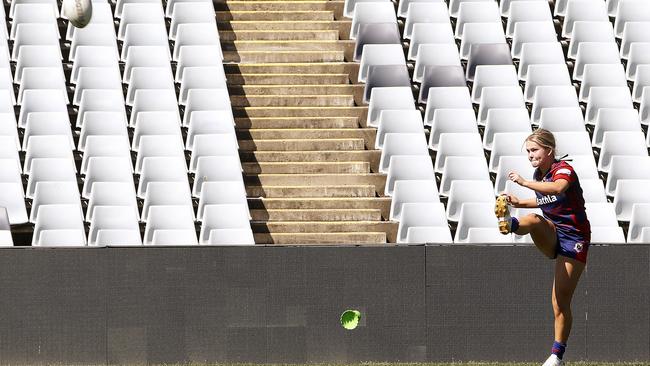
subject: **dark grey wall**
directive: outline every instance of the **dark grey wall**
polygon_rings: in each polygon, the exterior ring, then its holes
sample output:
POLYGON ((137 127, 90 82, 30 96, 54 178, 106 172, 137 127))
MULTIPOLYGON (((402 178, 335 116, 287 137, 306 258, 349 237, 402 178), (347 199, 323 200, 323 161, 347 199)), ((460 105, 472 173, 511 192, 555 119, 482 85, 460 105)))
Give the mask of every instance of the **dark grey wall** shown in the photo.
MULTIPOLYGON (((248 247, 56 249, 20 248, 0 250, 0 364, 102 364, 196 362, 249 362, 280 363, 380 361, 509 360, 540 361, 548 355, 552 339, 552 313, 550 302, 553 262, 545 259, 531 247, 426 246, 394 247, 248 247), (348 307, 363 311, 361 327, 348 332, 338 325, 339 314, 348 307)), ((592 247, 588 267, 574 299, 574 328, 567 353, 568 360, 650 360, 650 245, 592 247)))

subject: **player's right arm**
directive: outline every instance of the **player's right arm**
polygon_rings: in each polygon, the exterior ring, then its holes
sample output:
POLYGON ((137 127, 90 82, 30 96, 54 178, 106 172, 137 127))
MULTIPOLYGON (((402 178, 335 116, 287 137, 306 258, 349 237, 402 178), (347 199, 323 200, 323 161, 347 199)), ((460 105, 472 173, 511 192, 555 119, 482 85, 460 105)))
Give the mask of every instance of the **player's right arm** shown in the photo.
POLYGON ((520 208, 537 208, 538 206, 537 202, 535 198, 525 199, 518 199, 515 195, 505 194, 507 198, 507 202, 511 204, 513 207, 520 208))

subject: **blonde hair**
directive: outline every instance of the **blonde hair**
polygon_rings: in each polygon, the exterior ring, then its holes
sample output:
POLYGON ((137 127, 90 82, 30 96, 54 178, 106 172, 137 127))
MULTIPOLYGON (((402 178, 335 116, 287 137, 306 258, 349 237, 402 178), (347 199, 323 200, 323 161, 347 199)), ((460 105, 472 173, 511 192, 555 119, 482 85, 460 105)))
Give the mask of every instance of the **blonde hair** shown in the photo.
POLYGON ((530 141, 538 144, 543 147, 551 150, 555 157, 555 149, 556 145, 554 135, 549 131, 545 129, 539 128, 528 136, 524 142, 524 143, 530 141))

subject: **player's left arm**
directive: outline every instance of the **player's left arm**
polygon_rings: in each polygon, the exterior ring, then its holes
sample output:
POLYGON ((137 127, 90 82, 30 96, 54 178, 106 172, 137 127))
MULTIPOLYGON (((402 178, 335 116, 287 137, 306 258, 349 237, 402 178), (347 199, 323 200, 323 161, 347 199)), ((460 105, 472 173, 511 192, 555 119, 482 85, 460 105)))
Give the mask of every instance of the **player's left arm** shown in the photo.
POLYGON ((563 193, 569 188, 570 184, 568 180, 561 178, 551 182, 544 182, 530 181, 523 179, 521 183, 517 182, 519 184, 525 187, 545 195, 558 195, 563 193))

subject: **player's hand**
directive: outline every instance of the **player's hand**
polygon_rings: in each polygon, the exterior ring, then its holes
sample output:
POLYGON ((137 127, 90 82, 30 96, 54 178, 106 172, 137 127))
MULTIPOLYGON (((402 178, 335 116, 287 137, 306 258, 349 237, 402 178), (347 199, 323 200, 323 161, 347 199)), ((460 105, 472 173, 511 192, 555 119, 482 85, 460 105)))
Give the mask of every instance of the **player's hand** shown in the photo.
POLYGON ((508 179, 518 184, 523 186, 525 181, 526 180, 517 173, 513 171, 510 171, 508 174, 508 179))
POLYGON ((520 202, 518 198, 519 197, 517 197, 513 195, 504 193, 504 194, 502 195, 506 197, 506 201, 512 206, 517 208, 520 202))

